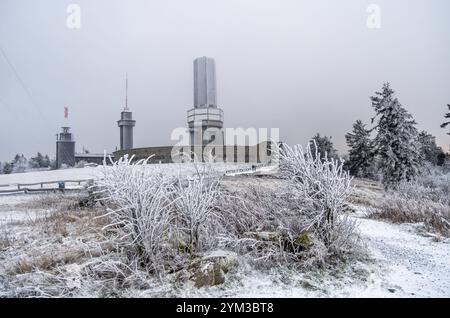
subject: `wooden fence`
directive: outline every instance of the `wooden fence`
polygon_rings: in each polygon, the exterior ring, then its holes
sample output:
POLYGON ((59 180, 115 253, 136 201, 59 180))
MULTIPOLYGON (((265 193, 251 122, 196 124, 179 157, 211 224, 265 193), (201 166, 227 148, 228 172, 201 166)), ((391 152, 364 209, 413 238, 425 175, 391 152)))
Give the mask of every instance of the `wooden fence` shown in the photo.
POLYGON ((82 189, 89 184, 93 183, 93 179, 83 179, 79 180, 68 180, 48 181, 32 183, 22 183, 8 184, 0 185, 0 194, 14 194, 19 193, 40 192, 55 191, 74 190, 78 190, 82 189))

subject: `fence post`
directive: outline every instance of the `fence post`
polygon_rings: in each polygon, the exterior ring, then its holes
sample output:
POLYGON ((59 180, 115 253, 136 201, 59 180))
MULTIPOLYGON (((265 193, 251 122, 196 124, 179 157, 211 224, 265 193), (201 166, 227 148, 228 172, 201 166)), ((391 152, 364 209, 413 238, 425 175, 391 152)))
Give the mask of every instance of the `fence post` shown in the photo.
POLYGON ((64 181, 60 181, 58 184, 58 187, 61 192, 64 192, 65 187, 65 183, 64 181))

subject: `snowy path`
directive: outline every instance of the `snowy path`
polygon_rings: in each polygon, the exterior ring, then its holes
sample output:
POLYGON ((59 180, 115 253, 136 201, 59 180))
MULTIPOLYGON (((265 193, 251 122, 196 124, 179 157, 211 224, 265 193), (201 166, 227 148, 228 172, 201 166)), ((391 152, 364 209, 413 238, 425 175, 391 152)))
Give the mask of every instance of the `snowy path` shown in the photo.
POLYGON ((450 297, 450 240, 435 243, 431 238, 422 236, 414 232, 414 227, 410 225, 398 225, 364 218, 358 220, 361 234, 372 255, 382 267, 381 281, 376 281, 374 286, 368 286, 367 292, 371 292, 376 296, 381 296, 385 290, 392 294, 383 296, 400 297, 450 297))

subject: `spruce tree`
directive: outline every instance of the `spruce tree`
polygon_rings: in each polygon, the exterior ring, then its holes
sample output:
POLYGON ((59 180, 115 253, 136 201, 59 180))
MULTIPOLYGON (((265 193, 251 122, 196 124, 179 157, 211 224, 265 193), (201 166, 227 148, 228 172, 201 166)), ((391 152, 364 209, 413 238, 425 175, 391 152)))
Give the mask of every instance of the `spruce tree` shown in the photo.
POLYGON ((43 163, 43 167, 48 168, 50 167, 51 163, 50 159, 48 155, 45 155, 43 163))
MULTIPOLYGON (((450 104, 447 104, 447 106, 449 110, 449 112, 444 115, 444 118, 449 119, 450 119, 450 108, 450 104)), ((446 126, 450 125, 450 120, 448 122, 444 122, 441 126, 443 128, 448 127, 446 126)), ((448 135, 450 135, 450 132, 448 132, 448 135)))
POLYGON ((421 131, 418 136, 419 145, 422 158, 425 162, 431 163, 433 165, 437 165, 442 164, 442 156, 444 153, 441 147, 437 146, 434 136, 430 134, 425 131, 421 131))
POLYGON ((377 134, 374 141, 374 147, 379 159, 379 164, 383 177, 383 182, 386 187, 396 187, 401 180, 413 180, 418 173, 421 161, 421 157, 418 140, 418 133, 415 127, 416 123, 411 114, 406 111, 395 96, 394 92, 390 87, 390 83, 385 83, 380 92, 376 92, 376 95, 371 97, 372 105, 376 114, 371 123, 376 123, 377 134))
POLYGON ((12 163, 6 162, 3 166, 3 173, 6 174, 11 174, 13 170, 13 168, 11 164, 12 163))
MULTIPOLYGON (((315 144, 318 152, 322 161, 326 160, 325 159, 325 158, 330 159, 339 160, 339 157, 337 151, 334 147, 331 137, 323 136, 321 136, 318 132, 311 140, 312 144, 315 144)), ((315 150, 313 145, 312 149, 313 153, 313 157, 315 157, 315 150)))
POLYGON ((24 155, 19 155, 17 154, 14 159, 13 168, 13 173, 21 173, 26 171, 28 167, 28 161, 24 155))
POLYGON ((353 125, 353 131, 346 134, 345 136, 347 144, 350 147, 348 159, 345 164, 351 175, 359 177, 370 177, 369 168, 372 163, 373 158, 372 147, 372 143, 370 139, 370 130, 366 129, 364 124, 361 120, 357 120, 353 125))
POLYGON ((44 158, 43 156, 39 151, 36 156, 31 158, 30 160, 30 164, 32 168, 40 168, 44 167, 44 158))

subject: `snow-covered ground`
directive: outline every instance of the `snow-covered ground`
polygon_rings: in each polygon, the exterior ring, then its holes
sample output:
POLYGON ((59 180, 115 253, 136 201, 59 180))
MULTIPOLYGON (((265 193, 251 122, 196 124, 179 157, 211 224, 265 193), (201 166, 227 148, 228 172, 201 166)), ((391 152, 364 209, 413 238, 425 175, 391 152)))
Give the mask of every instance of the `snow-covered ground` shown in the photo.
MULTIPOLYGON (((357 221, 363 244, 367 247, 369 258, 362 259, 347 267, 304 273, 290 271, 276 267, 269 272, 257 271, 243 261, 238 271, 229 275, 224 285, 198 289, 191 286, 174 288, 169 286, 160 286, 144 291, 129 291, 129 296, 150 297, 154 296, 219 297, 450 297, 450 239, 437 240, 432 236, 426 236, 419 234, 417 225, 406 224, 400 225, 367 218, 364 213, 364 206, 359 206, 352 217, 357 221)), ((17 229, 24 235, 25 230, 33 231, 32 224, 17 225, 17 221, 25 221, 46 216, 50 211, 44 207, 33 208, 33 201, 38 199, 42 202, 46 198, 35 194, 22 194, 18 195, 0 196, 0 233, 17 229)), ((101 167, 95 168, 71 169, 0 176, 0 184, 20 182, 28 183, 47 180, 97 177, 101 175, 101 167)), ((260 178, 230 178, 226 180, 228 186, 235 188, 248 186, 255 182, 259 182, 260 178)), ((175 173, 182 170, 180 166, 166 164, 165 168, 175 173)), ((279 180, 274 179, 267 182, 266 186, 277 186, 279 180)), ((4 251, 0 250, 0 259, 7 257, 4 251)), ((74 241, 83 240, 74 234, 74 241)), ((222 170, 227 170, 231 167, 223 166, 222 170)), ((7 251, 14 254, 15 249, 7 251)), ((67 266, 78 266, 76 263, 67 266)))
POLYGON ((30 195, 26 194, 10 194, 8 195, 0 195, 0 230, 2 225, 6 228, 8 224, 12 223, 28 221, 33 221, 48 216, 51 211, 47 208, 43 208, 38 205, 32 204, 38 200, 45 200, 47 194, 34 194, 30 195))
MULTIPOLYGON (((368 249, 370 259, 364 262, 359 261, 348 268, 307 273, 294 272, 275 268, 267 274, 241 265, 241 271, 223 286, 216 286, 202 289, 190 288, 180 290, 174 295, 184 297, 325 297, 350 297, 354 298, 391 297, 450 297, 450 240, 436 242, 432 238, 418 235, 415 226, 390 224, 383 221, 374 220, 363 217, 357 217, 360 233, 368 249)), ((145 293, 150 296, 155 294, 150 290, 145 293)))
POLYGON ((65 169, 44 171, 28 172, 24 173, 4 174, 0 174, 0 185, 31 183, 46 182, 63 180, 67 180, 90 179, 95 178, 101 175, 101 167, 87 167, 85 168, 79 168, 65 169))
MULTIPOLYGON (((0 185, 31 183, 45 182, 65 180, 95 179, 101 177, 104 167, 102 166, 95 167, 75 168, 32 172, 8 174, 0 174, 0 185)), ((190 163, 184 163, 182 164, 155 164, 147 165, 147 169, 151 169, 155 171, 160 171, 174 175, 181 174, 194 173, 196 169, 195 165, 190 163)), ((237 170, 241 169, 246 171, 251 170, 252 165, 248 163, 214 163, 210 165, 217 171, 225 174, 227 171, 231 171, 232 175, 236 169, 237 170)), ((258 168, 258 172, 268 173, 273 170, 271 167, 264 166, 258 168)))
POLYGON ((450 239, 437 241, 430 237, 419 235, 416 226, 408 224, 398 225, 364 218, 359 220, 360 231, 373 257, 382 267, 380 278, 373 286, 369 286, 367 292, 379 295, 405 297, 450 297, 450 239))

